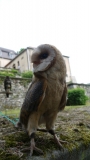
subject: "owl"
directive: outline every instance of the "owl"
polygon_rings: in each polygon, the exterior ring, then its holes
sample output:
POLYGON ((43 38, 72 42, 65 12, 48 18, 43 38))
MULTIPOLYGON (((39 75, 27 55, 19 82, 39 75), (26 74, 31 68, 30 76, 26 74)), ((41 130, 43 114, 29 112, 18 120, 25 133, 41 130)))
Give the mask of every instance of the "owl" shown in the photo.
POLYGON ((54 139, 57 143, 59 147, 62 147, 61 140, 58 139, 56 135, 54 130, 54 126, 57 115, 59 111, 63 110, 66 104, 67 91, 66 80, 66 67, 64 59, 60 51, 54 46, 47 44, 42 44, 33 50, 33 53, 31 57, 31 61, 33 64, 33 72, 34 76, 33 77, 32 82, 26 94, 23 104, 21 108, 19 122, 18 121, 18 126, 22 125, 27 131, 31 139, 30 154, 31 155, 33 154, 33 150, 37 150, 38 152, 43 153, 43 151, 37 147, 36 148, 35 141, 35 134, 37 131, 41 131, 48 132, 52 135, 53 135, 54 139), (41 129, 38 127, 42 124, 45 124, 45 129, 41 129))

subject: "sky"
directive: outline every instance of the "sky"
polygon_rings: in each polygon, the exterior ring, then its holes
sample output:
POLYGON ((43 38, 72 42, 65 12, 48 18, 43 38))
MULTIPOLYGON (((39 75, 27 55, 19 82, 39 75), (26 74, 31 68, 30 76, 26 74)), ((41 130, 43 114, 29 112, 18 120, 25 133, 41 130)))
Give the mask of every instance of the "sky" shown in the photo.
POLYGON ((69 60, 71 69, 71 73, 76 79, 77 83, 90 83, 90 0, 0 0, 0 47, 11 49, 17 52, 18 51, 22 48, 32 47, 36 47, 41 44, 47 43, 55 46, 60 50, 63 55, 68 56, 69 56, 69 60))

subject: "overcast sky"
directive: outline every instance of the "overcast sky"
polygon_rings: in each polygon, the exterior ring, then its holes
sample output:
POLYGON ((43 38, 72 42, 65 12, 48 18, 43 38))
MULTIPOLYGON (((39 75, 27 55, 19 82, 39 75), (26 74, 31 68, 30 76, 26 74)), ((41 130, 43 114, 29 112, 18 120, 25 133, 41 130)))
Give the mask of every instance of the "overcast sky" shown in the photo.
POLYGON ((3 47, 9 49, 15 50, 16 52, 20 50, 21 48, 25 48, 30 46, 32 47, 36 47, 41 44, 46 43, 48 43, 54 45, 60 50, 62 54, 71 57, 69 58, 72 76, 76 76, 75 77, 78 83, 90 83, 90 0, 0 0, 0 47, 3 47))

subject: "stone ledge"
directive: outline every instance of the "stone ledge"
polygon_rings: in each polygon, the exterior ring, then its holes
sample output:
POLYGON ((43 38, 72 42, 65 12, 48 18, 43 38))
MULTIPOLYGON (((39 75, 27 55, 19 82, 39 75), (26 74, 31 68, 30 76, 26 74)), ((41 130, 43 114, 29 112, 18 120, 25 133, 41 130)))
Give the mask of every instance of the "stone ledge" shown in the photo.
POLYGON ((82 144, 78 149, 76 148, 71 151, 73 152, 67 151, 69 150, 64 150, 64 152, 62 151, 56 150, 46 155, 45 157, 41 156, 35 156, 31 157, 29 156, 25 159, 28 160, 90 160, 90 144, 87 148, 86 146, 82 144))
MULTIPOLYGON (((32 81, 32 78, 28 78, 16 77, 10 77, 11 80, 18 80, 22 81, 23 80, 32 81)), ((1 76, 0 74, 0 79, 5 79, 5 76, 1 76)))

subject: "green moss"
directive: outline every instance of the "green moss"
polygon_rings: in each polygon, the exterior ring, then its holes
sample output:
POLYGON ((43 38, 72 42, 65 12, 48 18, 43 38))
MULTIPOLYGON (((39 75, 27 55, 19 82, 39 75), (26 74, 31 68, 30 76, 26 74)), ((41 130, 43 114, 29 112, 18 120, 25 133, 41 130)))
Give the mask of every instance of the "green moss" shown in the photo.
POLYGON ((52 136, 46 133, 39 132, 38 131, 35 139, 36 145, 36 146, 41 149, 42 149, 43 153, 44 151, 44 155, 45 157, 46 153, 56 149, 58 149, 57 143, 56 145, 55 142, 53 140, 52 136))
POLYGON ((0 84, 2 84, 3 83, 4 85, 3 81, 1 80, 0 79, 0 84))
POLYGON ((0 160, 19 160, 19 157, 15 155, 10 154, 4 151, 0 150, 0 160))
MULTIPOLYGON (((58 122, 56 126, 59 126, 55 129, 56 131, 56 133, 60 139, 69 142, 61 145, 65 148, 69 150, 69 152, 73 152, 74 148, 75 149, 79 150, 80 149, 80 145, 84 144, 85 147, 88 147, 90 144, 90 129, 89 125, 90 119, 90 114, 89 116, 86 112, 82 112, 82 109, 81 112, 84 116, 84 118, 82 121, 82 117, 77 116, 74 120, 72 115, 71 117, 71 114, 65 118, 67 120, 63 120, 63 116, 64 117, 66 116, 62 114, 62 117, 59 116, 58 122)), ((17 133, 10 135, 8 135, 2 138, 6 141, 5 147, 6 150, 11 147, 16 147, 20 149, 22 149, 26 148, 30 146, 30 141, 29 137, 27 133, 23 131, 17 132, 19 131, 13 130, 17 133)), ((53 141, 53 136, 49 135, 51 134, 41 132, 37 132, 35 137, 36 147, 37 147, 43 150, 44 154, 45 157, 46 155, 47 154, 45 153, 50 152, 51 154, 52 150, 59 150, 59 148, 57 144, 53 141)), ((1 150, 0 154, 3 155, 3 153, 6 154, 2 151, 1 150)), ((35 153, 34 151, 34 155, 37 155, 36 151, 35 153)), ((40 127, 43 128, 43 126, 40 127)), ((79 114, 74 114, 77 115, 79 114)), ((1 158, 0 160, 2 160, 1 158)), ((10 127, 10 124, 9 125, 10 127)), ((8 125, 7 126, 8 128, 8 125)), ((4 127, 5 129, 5 126, 4 127)))
POLYGON ((15 141, 26 143, 30 141, 29 138, 29 137, 27 133, 21 132, 22 133, 18 133, 15 138, 17 140, 15 141))
POLYGON ((21 142, 25 143, 29 142, 29 136, 25 133, 21 132, 21 133, 14 134, 7 136, 4 137, 4 138, 6 142, 6 147, 8 147, 17 146, 17 142, 21 142))
POLYGON ((16 146, 16 143, 14 135, 9 135, 11 136, 7 136, 4 138, 6 142, 5 145, 5 147, 8 147, 6 148, 16 146))
MULTIPOLYGON (((58 129, 58 133, 57 133, 60 137, 60 139, 69 142, 64 144, 63 143, 63 147, 68 149, 70 153, 71 152, 76 148, 77 149, 78 149, 81 143, 82 145, 82 143, 86 146, 88 146, 90 143, 90 129, 89 129, 84 125, 78 126, 80 125, 68 125, 68 127, 66 128, 64 133, 62 134, 60 134, 61 130, 62 132, 64 128, 60 127, 59 129, 59 127, 55 130, 57 131, 58 129)), ((41 132, 37 132, 35 140, 36 144, 37 147, 43 150, 44 154, 44 156, 45 156, 47 152, 51 152, 53 150, 57 150, 59 149, 57 144, 55 144, 54 140, 53 142, 53 137, 49 134, 41 132)), ((8 136, 5 136, 4 138, 6 142, 6 143, 5 147, 8 148, 13 147, 17 147, 19 143, 23 147, 21 148, 28 147, 29 147, 30 143, 29 136, 25 133, 23 131, 21 132, 17 132, 17 134, 13 134, 8 136)), ((6 154, 2 151, 0 153, 2 155, 6 154)), ((37 155, 37 153, 34 153, 34 155, 37 155)), ((13 155, 8 155, 11 156, 13 155)), ((14 160, 14 158, 12 159, 14 160)))
MULTIPOLYGON (((68 126, 67 128, 63 128, 65 129, 64 134, 62 134, 58 133, 60 134, 60 138, 63 140, 68 142, 67 144, 63 144, 63 146, 69 150, 70 151, 71 151, 76 148, 77 150, 78 148, 81 144, 85 144, 83 145, 88 147, 90 144, 90 129, 86 126, 80 123, 79 125, 68 125, 68 126)), ((58 132, 61 131, 62 133, 63 129, 62 126, 61 126, 57 128, 58 132)))
POLYGON ((82 131, 82 140, 85 146, 88 146, 90 143, 90 132, 86 131, 88 130, 83 130, 85 131, 82 131))

